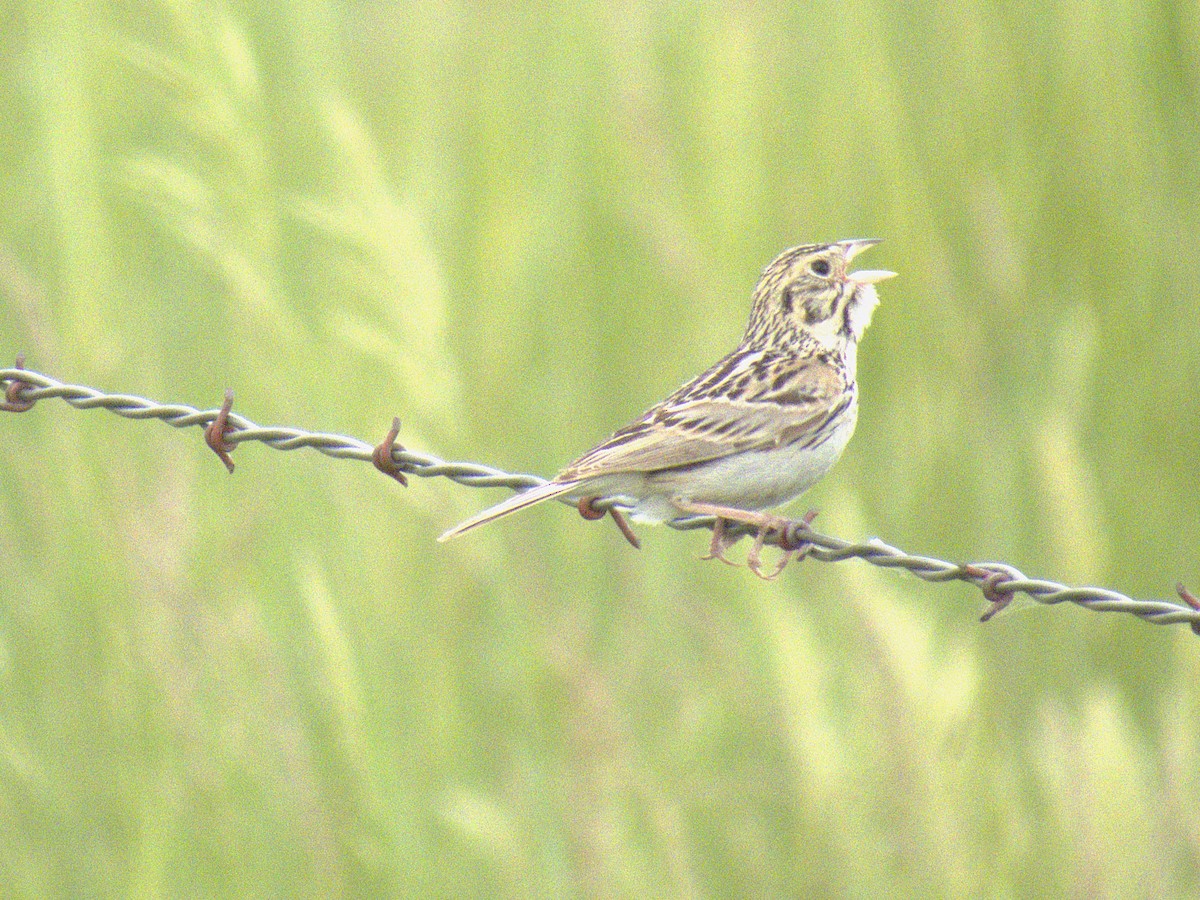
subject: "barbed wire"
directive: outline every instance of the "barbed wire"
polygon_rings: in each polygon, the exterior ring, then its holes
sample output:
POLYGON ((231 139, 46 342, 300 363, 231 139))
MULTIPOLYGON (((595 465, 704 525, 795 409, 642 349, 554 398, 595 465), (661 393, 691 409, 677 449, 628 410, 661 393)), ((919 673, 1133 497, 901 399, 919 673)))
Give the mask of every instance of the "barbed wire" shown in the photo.
MULTIPOLYGON (((397 419, 383 442, 374 446, 350 436, 278 426, 262 426, 231 411, 233 392, 227 391, 222 408, 205 410, 178 404, 164 404, 136 395, 106 393, 91 387, 64 383, 25 367, 20 355, 14 368, 0 369, 0 381, 5 388, 0 411, 25 412, 41 399, 59 398, 77 409, 103 409, 129 419, 157 419, 176 428, 204 427, 207 442, 232 472, 231 451, 242 442, 260 442, 281 451, 308 447, 334 458, 367 461, 406 485, 407 474, 422 478, 445 478, 468 487, 507 487, 519 491, 544 484, 546 480, 533 475, 512 473, 476 463, 448 461, 395 444, 400 425, 397 419)), ((815 532, 806 519, 785 521, 787 525, 759 540, 827 563, 856 559, 884 568, 900 568, 927 582, 963 581, 979 587, 990 606, 981 618, 985 622, 1021 593, 1046 606, 1069 602, 1093 611, 1127 613, 1154 624, 1187 624, 1200 636, 1200 600, 1180 583, 1175 588, 1184 604, 1166 600, 1134 598, 1112 590, 1094 587, 1074 587, 1047 580, 1030 578, 1013 566, 995 562, 960 564, 926 556, 914 556, 875 538, 857 543, 815 532)), ((612 511, 619 525, 624 523, 617 513, 626 507, 614 498, 602 498, 580 509, 590 519, 612 511)), ((717 521, 711 516, 688 516, 666 523, 677 530, 712 529, 717 521)), ((752 527, 728 522, 725 531, 730 539, 753 532, 752 527)), ((626 525, 621 530, 636 544, 626 525)))

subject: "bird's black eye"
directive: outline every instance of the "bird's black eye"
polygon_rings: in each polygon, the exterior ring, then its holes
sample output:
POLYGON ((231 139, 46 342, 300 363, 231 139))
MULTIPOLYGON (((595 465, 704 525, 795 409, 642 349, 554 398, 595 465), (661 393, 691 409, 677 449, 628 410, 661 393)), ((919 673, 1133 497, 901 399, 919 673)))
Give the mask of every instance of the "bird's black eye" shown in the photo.
POLYGON ((831 271, 831 265, 827 260, 819 259, 811 263, 810 269, 813 273, 821 277, 824 277, 829 275, 831 271))

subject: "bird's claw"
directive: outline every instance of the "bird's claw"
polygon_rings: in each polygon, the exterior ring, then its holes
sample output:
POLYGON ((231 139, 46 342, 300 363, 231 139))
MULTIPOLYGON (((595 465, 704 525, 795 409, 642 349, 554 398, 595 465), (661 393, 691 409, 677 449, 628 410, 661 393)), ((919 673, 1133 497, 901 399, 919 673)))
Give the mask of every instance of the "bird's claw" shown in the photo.
POLYGON ((714 524, 712 538, 708 553, 699 558, 703 561, 715 559, 736 568, 739 564, 728 558, 723 554, 736 542, 737 537, 730 537, 726 532, 724 519, 717 518, 714 524))
POLYGON ((680 506, 682 512, 714 516, 713 536, 709 551, 701 560, 717 559, 730 565, 738 566, 723 554, 738 538, 730 538, 726 530, 726 522, 734 522, 757 527, 756 539, 747 556, 746 565, 757 576, 768 581, 776 579, 793 558, 802 559, 807 555, 812 545, 797 535, 808 528, 817 515, 816 510, 810 510, 798 523, 778 516, 710 504, 695 502, 680 506), (771 572, 763 572, 761 553, 767 539, 773 532, 779 535, 778 544, 783 552, 783 556, 771 572))
MULTIPOLYGON (((794 533, 797 529, 790 520, 776 517, 768 517, 758 532, 755 541, 747 557, 747 567, 756 575, 766 581, 773 581, 780 575, 793 558, 802 560, 808 553, 812 546, 808 541, 796 540, 794 533), (761 552, 768 536, 775 532, 779 534, 778 544, 783 554, 776 566, 769 574, 762 571, 761 552)), ((816 516, 816 511, 809 511, 802 520, 802 524, 805 529, 816 516)))

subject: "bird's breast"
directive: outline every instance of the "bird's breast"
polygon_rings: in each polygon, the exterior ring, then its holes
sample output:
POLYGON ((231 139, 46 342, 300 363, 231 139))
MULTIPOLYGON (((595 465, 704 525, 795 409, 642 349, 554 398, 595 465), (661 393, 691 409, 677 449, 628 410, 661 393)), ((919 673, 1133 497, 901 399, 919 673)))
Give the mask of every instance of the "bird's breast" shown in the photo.
POLYGON ((738 453, 682 470, 666 470, 650 474, 648 478, 656 488, 683 502, 694 501, 758 511, 773 508, 797 497, 823 477, 837 461, 851 437, 856 423, 856 408, 850 408, 819 443, 810 445, 798 442, 775 448, 738 453))

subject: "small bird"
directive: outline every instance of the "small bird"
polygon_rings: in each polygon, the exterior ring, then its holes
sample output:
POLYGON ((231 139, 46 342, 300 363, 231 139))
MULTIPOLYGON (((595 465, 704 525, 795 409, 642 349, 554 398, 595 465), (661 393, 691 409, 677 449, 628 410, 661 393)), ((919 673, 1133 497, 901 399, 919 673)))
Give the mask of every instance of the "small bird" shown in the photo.
MULTIPOLYGON (((874 285, 896 274, 888 271, 847 271, 853 258, 880 241, 863 239, 790 248, 769 263, 756 284, 748 327, 736 349, 641 416, 577 459, 549 482, 509 498, 450 529, 438 538, 441 542, 506 515, 555 497, 579 500, 579 512, 589 519, 604 515, 590 506, 597 498, 613 498, 637 521, 658 523, 686 515, 715 516, 710 557, 726 560, 725 522, 739 522, 758 530, 758 537, 746 563, 763 578, 776 576, 791 554, 771 576, 760 571, 759 552, 768 533, 786 528, 787 520, 763 512, 799 496, 831 470, 852 435, 857 417, 856 351, 879 300, 874 285)), ((616 508, 609 510, 633 545, 638 542, 616 508)))

